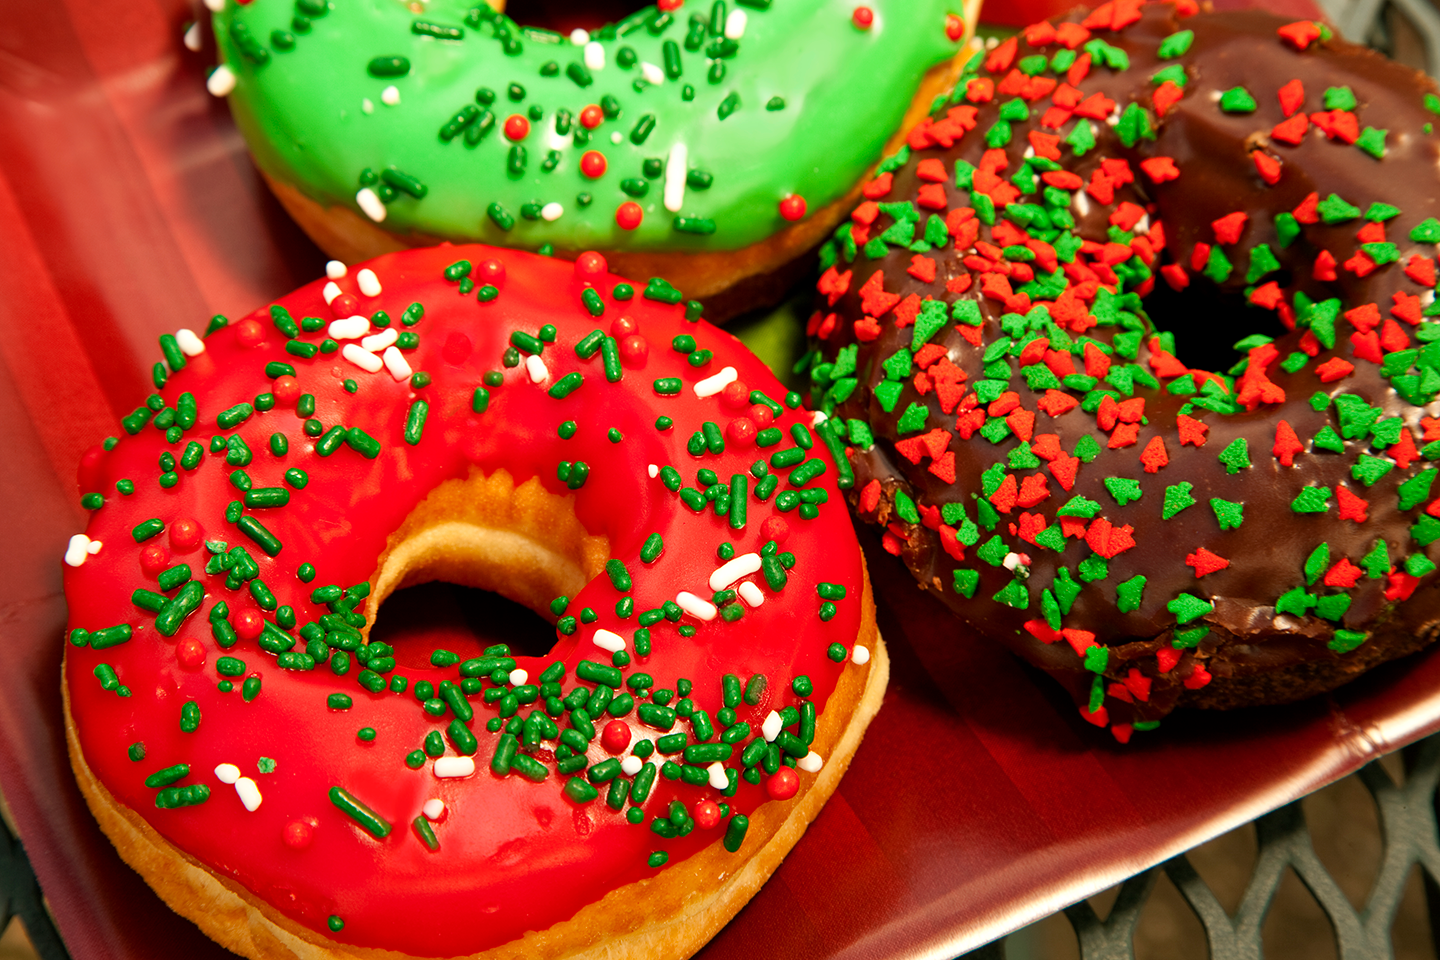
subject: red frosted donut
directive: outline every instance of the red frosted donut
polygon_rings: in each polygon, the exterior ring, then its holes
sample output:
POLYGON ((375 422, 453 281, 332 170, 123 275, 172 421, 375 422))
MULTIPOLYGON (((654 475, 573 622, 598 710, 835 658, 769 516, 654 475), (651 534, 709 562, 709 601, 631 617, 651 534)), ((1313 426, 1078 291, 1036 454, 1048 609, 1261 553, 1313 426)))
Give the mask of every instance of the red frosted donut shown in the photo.
POLYGON ((830 245, 812 332, 824 346, 812 371, 816 403, 845 423, 855 453, 855 503, 862 518, 887 525, 886 546, 975 633, 1004 644, 1067 683, 1086 719, 1126 739, 1184 705, 1219 708, 1289 701, 1324 691, 1434 640, 1440 622, 1437 392, 1440 388, 1435 259, 1440 233, 1435 85, 1417 73, 1332 37, 1319 25, 1256 12, 1186 15, 1195 5, 1113 0, 1060 24, 1038 23, 991 51, 928 122, 911 131, 907 153, 830 245))
POLYGON ((104 831, 165 901, 227 947, 249 956, 571 956, 602 948, 616 956, 688 956, 753 895, 835 786, 881 697, 887 670, 861 556, 836 487, 835 437, 731 336, 704 323, 663 280, 639 290, 608 274, 598 254, 571 263, 481 247, 444 247, 389 255, 299 291, 233 325, 218 317, 203 340, 188 331, 162 337, 157 394, 124 421, 128 436, 86 455, 80 485, 92 520, 67 553, 66 727, 78 781, 104 831), (437 579, 493 589, 558 622, 549 654, 393 648, 367 639, 381 601, 399 586, 437 579))

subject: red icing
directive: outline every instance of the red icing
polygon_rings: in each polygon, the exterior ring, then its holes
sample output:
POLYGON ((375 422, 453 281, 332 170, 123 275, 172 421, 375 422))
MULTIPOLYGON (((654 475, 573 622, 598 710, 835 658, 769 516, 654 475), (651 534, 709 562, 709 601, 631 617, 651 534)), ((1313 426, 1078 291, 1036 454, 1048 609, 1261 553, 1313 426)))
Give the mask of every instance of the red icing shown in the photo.
MULTIPOLYGON (((262 621, 249 591, 203 573, 205 550, 185 557, 208 596, 172 638, 163 638, 130 594, 159 585, 141 572, 140 555, 175 535, 136 545, 130 530, 148 518, 195 521, 207 536, 245 546, 280 603, 293 605, 302 624, 328 612, 309 598, 313 588, 369 579, 390 532, 441 481, 505 467, 519 483, 536 476, 552 493, 567 493, 555 470, 562 459, 590 464, 589 480, 575 495, 576 514, 591 533, 603 533, 632 576, 636 612, 657 607, 683 589, 707 598, 719 543, 749 554, 773 537, 798 558, 783 592, 771 591, 761 573, 748 574, 767 599, 732 624, 717 616, 687 640, 666 620, 652 627, 653 651, 623 671, 649 673, 661 689, 690 678, 694 703, 714 717, 722 704, 720 674, 768 675, 761 703, 737 708, 756 736, 768 711, 799 702, 788 682, 807 674, 821 710, 843 668, 825 655, 831 642, 850 647, 859 628, 862 561, 824 442, 807 453, 828 468, 806 486, 829 494, 816 519, 785 515, 751 495, 742 532, 708 509, 694 514, 646 467, 673 464, 690 487, 703 466, 726 479, 791 443, 791 429, 811 416, 787 409, 774 423, 786 439, 768 452, 749 447, 693 458, 685 446, 704 421, 729 422, 718 397, 697 398, 692 385, 732 365, 743 381, 778 401, 785 391, 767 368, 724 331, 683 320, 683 308, 645 299, 613 300, 614 276, 587 277, 607 305, 606 317, 592 317, 581 303, 584 282, 567 262, 480 247, 443 247, 389 255, 368 263, 384 287, 380 296, 358 298, 365 315, 384 309, 396 322, 416 300, 426 307, 409 365, 434 379, 423 391, 323 353, 308 361, 289 354, 266 309, 213 334, 160 394, 171 407, 185 390, 198 397, 198 424, 173 448, 151 425, 85 465, 85 486, 107 494, 86 530, 104 549, 65 574, 71 629, 131 624, 134 638, 109 649, 69 648, 66 679, 86 761, 108 790, 177 847, 311 929, 328 934, 326 917, 343 918, 339 942, 424 956, 469 954, 550 926, 616 887, 654 874, 646 857, 663 848, 673 865, 722 837, 724 824, 666 841, 648 829, 655 812, 722 799, 718 791, 657 777, 638 827, 600 800, 578 805, 566 797, 552 761, 544 783, 494 776, 487 767, 499 736, 484 727, 497 711, 474 695, 477 774, 457 781, 406 767, 402 759, 452 718, 431 719, 411 692, 373 694, 328 670, 286 672, 255 643, 262 621), (255 414, 235 430, 255 455, 247 470, 256 487, 281 486, 285 468, 301 467, 310 480, 284 507, 248 510, 284 543, 273 560, 223 516, 237 495, 223 453, 208 453, 219 412, 270 389, 261 371, 271 361, 290 363, 323 424, 362 428, 382 445, 373 461, 345 445, 321 459, 293 406, 255 414), (575 342, 624 311, 653 345, 641 371, 626 365, 621 383, 607 384, 600 354, 578 360, 575 342), (540 385, 500 362, 514 328, 535 334, 545 322, 558 327, 558 340, 542 352, 550 377, 540 385), (158 810, 145 776, 182 761, 192 770, 177 786, 207 784, 212 796, 200 805, 158 810), (442 269, 462 257, 480 264, 502 293, 486 304, 441 279, 442 269), (392 824, 390 836, 379 842, 329 803, 332 786, 341 786, 392 824), (158 486, 157 458, 193 439, 205 445, 204 461, 169 490, 158 486), (236 656, 264 687, 253 703, 217 688, 216 660, 236 656), (212 770, 229 762, 258 784, 264 802, 252 813, 212 770), (409 826, 431 797, 446 803, 433 854, 409 826), (223 651, 211 636, 207 617, 216 600, 226 601, 239 643, 223 651), (423 438, 413 447, 402 438, 408 408, 418 395, 431 404, 423 438), (687 333, 717 356, 697 371, 669 343, 687 333), (485 414, 472 412, 472 395, 487 370, 504 370, 485 414), (847 587, 833 620, 818 619, 821 581, 847 587), (100 662, 111 665, 133 696, 104 691, 92 672, 100 662), (547 389, 572 370, 583 373, 584 385, 562 400, 547 389), (666 548, 652 565, 638 557, 647 536, 659 532, 666 548), (202 719, 195 733, 180 731, 181 706, 197 703, 202 719), (684 378, 679 396, 658 397, 652 383, 659 377, 684 378), (268 439, 278 431, 290 441, 286 456, 273 456, 268 439), (351 695, 350 710, 327 710, 328 693, 351 695), (314 583, 301 583, 295 572, 306 561, 318 568, 314 583), (464 358, 447 346, 454 334, 474 343, 464 358), (132 763, 126 747, 143 740, 147 758, 132 763), (567 419, 579 424, 572 440, 556 436, 567 419), (120 478, 135 479, 133 496, 115 493, 120 478), (672 429, 656 430, 660 414, 674 418, 672 429), (260 757, 275 758, 274 772, 261 772, 260 757), (355 736, 362 726, 376 730, 373 742, 355 736), (348 377, 361 385, 353 396, 341 387, 348 377)), ((571 601, 570 613, 592 606, 600 616, 539 658, 516 658, 532 679, 557 658, 566 662, 565 693, 577 687, 576 663, 611 659, 590 640, 602 626, 630 640, 638 624, 613 612, 620 595, 603 573, 571 601)), ((418 681, 460 680, 456 667, 431 667, 428 651, 399 647, 397 673, 418 681)), ((783 766, 777 780, 741 784, 731 808, 748 814, 798 775, 783 766)), ((279 301, 297 318, 328 315, 318 281, 279 301)), ((589 748, 593 764, 621 737, 608 728, 589 748)), ((630 711, 627 742, 659 737, 630 711)), ((355 291, 355 269, 338 285, 355 291)), ((319 344, 323 330, 298 339, 319 344)))

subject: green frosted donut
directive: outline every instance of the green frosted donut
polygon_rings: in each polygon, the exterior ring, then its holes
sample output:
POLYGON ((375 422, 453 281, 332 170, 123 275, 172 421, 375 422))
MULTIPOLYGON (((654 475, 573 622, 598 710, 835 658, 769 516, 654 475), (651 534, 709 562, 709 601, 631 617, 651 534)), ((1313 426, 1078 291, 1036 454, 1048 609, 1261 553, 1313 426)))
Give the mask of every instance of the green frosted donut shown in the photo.
POLYGON ((964 0, 779 0, 662 2, 590 34, 563 35, 520 25, 480 3, 433 0, 419 14, 398 0, 260 0, 244 5, 226 3, 213 17, 222 63, 208 82, 212 92, 226 95, 262 171, 324 207, 346 206, 404 239, 478 240, 534 250, 731 251, 765 240, 796 219, 846 197, 900 123, 926 71, 956 54, 967 32, 964 0))

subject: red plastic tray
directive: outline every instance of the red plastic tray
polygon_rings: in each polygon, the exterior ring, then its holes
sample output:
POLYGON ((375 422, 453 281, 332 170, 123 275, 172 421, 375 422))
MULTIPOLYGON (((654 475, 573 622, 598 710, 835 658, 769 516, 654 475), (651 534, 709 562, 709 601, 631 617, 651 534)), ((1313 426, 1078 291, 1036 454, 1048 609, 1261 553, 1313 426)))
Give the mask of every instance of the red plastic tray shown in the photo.
MULTIPOLYGON (((324 258, 289 221, 260 183, 224 105, 203 92, 209 53, 191 54, 180 46, 181 26, 195 14, 180 0, 62 0, 7 7, 0 36, 0 390, 0 500, 5 506, 0 572, 0 783, 63 934, 75 957, 227 956, 171 912, 120 861, 96 827, 74 786, 65 756, 58 687, 64 610, 59 564, 67 538, 84 527, 74 479, 77 459, 144 395, 159 333, 201 324, 213 313, 240 314, 320 274, 324 258)), ((1371 758, 1440 728, 1440 654, 1428 653, 1380 669, 1332 696, 1285 708, 1178 716, 1124 748, 1084 723, 1060 689, 998 650, 959 637, 947 615, 877 548, 872 566, 896 671, 886 702, 838 793, 770 883, 704 952, 709 960, 762 956, 884 958, 953 957, 1359 768, 1371 758), (948 637, 948 652, 918 657, 912 641, 948 637)), ((1305 0, 1284 0, 1285 12, 1303 16, 1305 0)))

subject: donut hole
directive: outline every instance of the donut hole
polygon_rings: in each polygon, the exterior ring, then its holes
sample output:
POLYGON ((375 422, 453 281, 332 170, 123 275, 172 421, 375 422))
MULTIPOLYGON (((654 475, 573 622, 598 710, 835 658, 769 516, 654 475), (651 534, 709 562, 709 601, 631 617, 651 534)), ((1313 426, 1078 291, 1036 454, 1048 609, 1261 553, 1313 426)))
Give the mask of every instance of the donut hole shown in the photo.
MULTIPOLYGON (((1257 332, 1276 339, 1287 332, 1275 313, 1249 304, 1241 292, 1197 291, 1193 288, 1178 292, 1162 281, 1144 300, 1144 310, 1160 331, 1192 331, 1176 335, 1176 356, 1192 369, 1219 371, 1227 370, 1242 358, 1234 349, 1235 343, 1257 332)), ((1287 272, 1283 275, 1271 275, 1283 289, 1288 289, 1293 279, 1287 272)))
POLYGON ((508 0, 503 7, 505 13, 519 24, 539 27, 567 34, 577 28, 592 31, 606 24, 615 22, 650 5, 640 0, 550 0, 508 0))
MULTIPOLYGON (((439 583, 475 591, 467 595, 435 590, 420 594, 420 602, 447 600, 454 615, 447 618, 449 636, 474 635, 473 623, 481 624, 480 636, 489 636, 495 628, 527 639, 517 647, 529 655, 543 655, 555 644, 554 630, 543 626, 537 617, 552 625, 556 619, 549 606, 556 596, 575 596, 588 581, 601 574, 610 549, 607 538, 590 534, 576 517, 573 496, 550 493, 535 477, 518 486, 503 468, 487 476, 475 469, 468 477, 447 481, 434 488, 390 537, 372 580, 376 616, 371 626, 382 634, 405 628, 381 626, 391 619, 405 623, 405 610, 416 602, 410 597, 386 610, 387 597, 424 584, 439 583), (483 590, 533 613, 527 620, 512 607, 507 610, 478 595, 483 590)), ((413 651, 428 659, 429 649, 413 651)), ((405 658, 397 646, 397 660, 405 658)))
POLYGON ((493 591, 437 580, 394 590, 381 607, 370 635, 371 641, 381 641, 393 647, 398 669, 422 669, 429 666, 433 649, 449 650, 464 659, 479 656, 488 645, 506 644, 516 656, 539 657, 547 655, 556 643, 550 619, 493 591))

